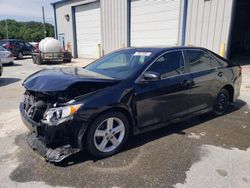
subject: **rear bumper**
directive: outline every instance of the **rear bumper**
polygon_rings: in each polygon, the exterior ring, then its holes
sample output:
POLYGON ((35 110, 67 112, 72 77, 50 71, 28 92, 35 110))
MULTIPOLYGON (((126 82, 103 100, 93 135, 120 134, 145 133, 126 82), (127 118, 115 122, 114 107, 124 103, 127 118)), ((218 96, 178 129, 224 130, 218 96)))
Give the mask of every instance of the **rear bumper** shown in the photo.
POLYGON ((240 76, 236 81, 234 84, 234 96, 233 101, 236 101, 237 99, 240 95, 240 91, 242 83, 242 76, 240 76))
POLYGON ((71 155, 80 151, 80 149, 74 145, 73 138, 64 135, 66 125, 59 125, 54 127, 54 126, 51 127, 47 125, 41 123, 37 123, 28 117, 23 107, 23 103, 21 103, 19 108, 20 110, 22 120, 25 125, 30 131, 30 132, 27 138, 28 144, 30 145, 32 149, 36 151, 49 162, 59 162, 71 155))
POLYGON ((2 63, 5 64, 10 63, 14 61, 15 57, 7 57, 5 58, 1 58, 2 63))

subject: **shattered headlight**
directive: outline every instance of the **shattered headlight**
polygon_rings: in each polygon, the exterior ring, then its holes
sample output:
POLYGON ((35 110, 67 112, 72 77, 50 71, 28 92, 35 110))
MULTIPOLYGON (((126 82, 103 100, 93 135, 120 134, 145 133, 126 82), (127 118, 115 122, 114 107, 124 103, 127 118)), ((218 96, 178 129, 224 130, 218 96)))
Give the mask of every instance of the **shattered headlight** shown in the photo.
POLYGON ((44 117, 42 121, 44 123, 53 126, 57 126, 57 125, 69 120, 73 118, 73 116, 82 105, 83 104, 79 104, 75 105, 71 105, 62 107, 55 108, 52 108, 48 110, 44 113, 44 117))

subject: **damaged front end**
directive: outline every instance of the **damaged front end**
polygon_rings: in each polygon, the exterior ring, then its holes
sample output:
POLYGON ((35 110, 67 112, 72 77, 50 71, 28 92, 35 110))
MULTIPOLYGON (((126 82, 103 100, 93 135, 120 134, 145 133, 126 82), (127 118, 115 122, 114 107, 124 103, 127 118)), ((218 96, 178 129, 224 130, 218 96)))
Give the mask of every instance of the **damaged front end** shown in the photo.
POLYGON ((54 101, 52 96, 49 97, 48 94, 35 93, 27 91, 26 90, 24 102, 20 103, 20 110, 22 119, 25 125, 29 128, 30 132, 27 139, 30 146, 35 150, 47 160, 51 162, 59 162, 70 155, 71 155, 81 150, 79 149, 77 142, 77 134, 80 128, 81 122, 76 120, 73 121, 73 116, 81 106, 81 104, 75 105, 70 105, 68 102, 68 105, 63 107, 59 105, 54 101))
POLYGON ((84 102, 87 97, 103 90, 104 89, 117 83, 119 81, 81 68, 68 68, 66 69, 49 69, 40 71, 28 77, 23 84, 26 90, 24 96, 24 100, 20 105, 21 116, 24 123, 29 129, 30 133, 28 137, 28 141, 29 145, 47 160, 51 162, 58 162, 70 155, 77 152, 82 149, 82 137, 86 129, 86 119, 77 113, 84 108, 84 102))

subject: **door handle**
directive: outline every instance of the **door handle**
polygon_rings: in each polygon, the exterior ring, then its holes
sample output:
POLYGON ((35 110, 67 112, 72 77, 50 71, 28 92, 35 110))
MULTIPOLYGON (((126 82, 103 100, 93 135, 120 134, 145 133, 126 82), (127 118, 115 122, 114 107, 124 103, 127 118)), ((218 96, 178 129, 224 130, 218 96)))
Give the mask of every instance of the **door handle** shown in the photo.
POLYGON ((219 72, 218 75, 220 77, 224 76, 223 75, 223 72, 219 72))

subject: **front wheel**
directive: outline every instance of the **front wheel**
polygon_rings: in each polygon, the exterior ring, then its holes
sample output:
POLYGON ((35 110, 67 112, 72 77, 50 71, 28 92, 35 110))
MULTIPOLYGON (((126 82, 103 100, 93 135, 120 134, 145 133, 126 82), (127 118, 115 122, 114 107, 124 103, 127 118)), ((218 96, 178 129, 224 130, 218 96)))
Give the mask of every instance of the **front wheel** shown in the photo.
POLYGON ((110 156, 120 151, 120 150, 124 145, 126 142, 128 138, 129 132, 129 125, 128 120, 125 115, 119 112, 110 112, 102 115, 93 121, 87 134, 86 143, 88 151, 94 156, 98 158, 101 158, 110 156))
POLYGON ((223 115, 228 111, 230 102, 229 98, 229 94, 228 90, 224 89, 222 89, 218 94, 214 102, 213 110, 213 114, 217 116, 219 116, 223 115))

